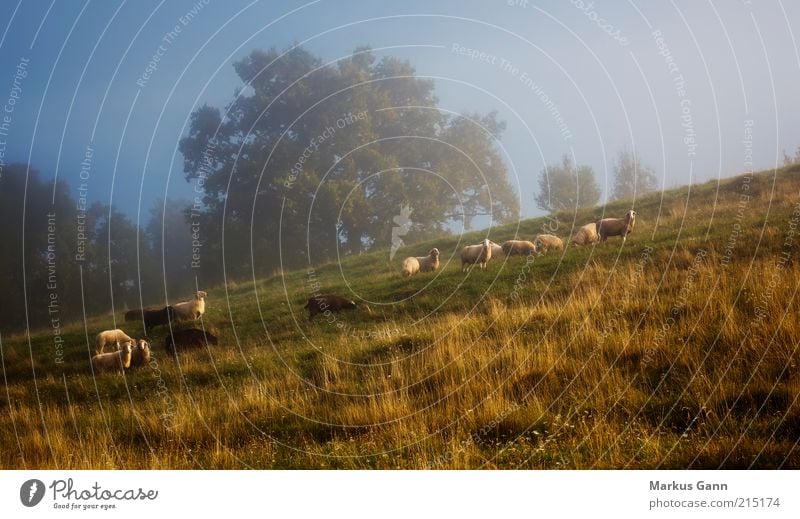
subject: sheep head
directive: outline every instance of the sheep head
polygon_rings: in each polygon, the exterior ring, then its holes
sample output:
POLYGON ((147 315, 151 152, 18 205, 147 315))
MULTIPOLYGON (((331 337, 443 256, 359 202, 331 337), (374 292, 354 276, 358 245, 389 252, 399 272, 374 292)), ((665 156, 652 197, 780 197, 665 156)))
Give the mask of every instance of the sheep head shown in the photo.
POLYGON ((204 291, 197 291, 195 295, 195 299, 200 300, 205 299, 203 298, 207 297, 207 293, 204 291))
POLYGON ((429 256, 433 258, 435 258, 439 257, 440 253, 441 252, 437 249, 439 248, 434 248, 429 252, 429 256))

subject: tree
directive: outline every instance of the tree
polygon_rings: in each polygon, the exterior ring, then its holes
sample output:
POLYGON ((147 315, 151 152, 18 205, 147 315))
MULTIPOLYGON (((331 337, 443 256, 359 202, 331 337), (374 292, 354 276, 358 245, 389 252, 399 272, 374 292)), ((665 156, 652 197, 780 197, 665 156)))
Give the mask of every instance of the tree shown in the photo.
POLYGON ((600 200, 600 190, 591 167, 587 165, 573 166, 570 156, 565 154, 560 165, 554 165, 546 166, 539 175, 539 192, 536 198, 538 207, 549 212, 553 212, 595 206, 600 200))
POLYGON ((611 200, 628 199, 633 199, 642 194, 656 189, 658 185, 658 179, 653 169, 641 164, 641 161, 637 154, 622 149, 618 154, 614 164, 614 185, 611 200))
POLYGON ((411 64, 389 56, 377 61, 367 48, 358 48, 350 58, 325 67, 319 58, 298 47, 284 52, 256 50, 233 66, 245 86, 223 113, 214 107, 203 106, 192 115, 189 134, 180 144, 187 181, 202 178, 204 214, 202 224, 205 238, 203 272, 205 284, 219 280, 223 263, 230 277, 270 272, 279 266, 296 267, 310 260, 316 262, 380 247, 390 247, 394 216, 406 205, 414 209, 407 240, 445 232, 453 222, 489 213, 498 223, 512 220, 519 215, 518 201, 494 141, 505 127, 493 114, 450 117, 438 109, 432 81, 417 78, 411 64))

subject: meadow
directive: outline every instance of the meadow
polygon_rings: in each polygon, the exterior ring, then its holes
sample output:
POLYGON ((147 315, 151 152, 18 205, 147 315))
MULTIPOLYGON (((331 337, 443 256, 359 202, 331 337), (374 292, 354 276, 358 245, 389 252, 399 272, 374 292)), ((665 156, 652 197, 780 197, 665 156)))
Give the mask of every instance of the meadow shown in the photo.
POLYGON ((131 334, 141 334, 141 326, 123 322, 122 314, 97 316, 63 327, 63 362, 58 362, 50 330, 1 337, 3 388, 0 392, 1 468, 136 469, 256 468, 501 469, 800 468, 800 354, 798 235, 800 231, 800 166, 648 194, 636 200, 637 227, 624 245, 620 239, 539 257, 494 259, 486 269, 461 274, 457 251, 487 236, 498 243, 516 236, 526 240, 548 229, 565 239, 574 228, 605 215, 622 216, 633 204, 627 201, 421 243, 407 244, 391 262, 385 250, 255 280, 238 280, 219 287, 200 287, 210 292, 201 325, 219 335, 221 344, 171 358, 163 350, 164 327, 151 334, 152 365, 120 375, 90 375, 93 334, 118 324, 131 334), (361 308, 309 321, 302 307, 316 289, 357 298, 361 308), (442 252, 440 271, 404 279, 399 274, 402 255, 424 255, 434 245, 442 252))

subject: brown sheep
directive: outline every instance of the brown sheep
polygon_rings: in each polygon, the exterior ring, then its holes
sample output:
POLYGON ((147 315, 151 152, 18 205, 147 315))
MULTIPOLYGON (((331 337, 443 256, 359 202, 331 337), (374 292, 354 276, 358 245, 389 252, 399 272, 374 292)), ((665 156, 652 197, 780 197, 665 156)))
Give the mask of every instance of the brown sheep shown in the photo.
POLYGON ((146 366, 150 361, 150 347, 148 342, 143 339, 138 339, 132 349, 130 363, 130 367, 136 368, 146 366))
POLYGON ((205 347, 207 344, 218 345, 218 338, 209 332, 198 329, 186 329, 184 330, 175 330, 165 338, 165 348, 168 353, 175 355, 177 351, 182 349, 201 348, 205 347))
POLYGON ((518 255, 526 256, 535 252, 535 246, 532 242, 524 240, 510 240, 502 243, 502 250, 507 256, 518 255))
POLYGON ((337 312, 345 309, 355 309, 357 304, 353 301, 337 295, 320 295, 308 299, 308 303, 303 307, 309 311, 309 320, 319 313, 337 312))

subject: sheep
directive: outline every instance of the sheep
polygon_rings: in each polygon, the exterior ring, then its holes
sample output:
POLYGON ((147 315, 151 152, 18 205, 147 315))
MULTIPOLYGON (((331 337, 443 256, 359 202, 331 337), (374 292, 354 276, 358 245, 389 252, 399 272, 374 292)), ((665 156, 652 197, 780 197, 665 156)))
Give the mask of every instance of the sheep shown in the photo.
POLYGON ((542 255, 546 253, 551 249, 561 251, 564 249, 564 243, 562 239, 552 234, 538 234, 533 241, 536 254, 542 255))
POLYGON ((126 342, 123 348, 119 351, 97 354, 92 357, 91 361, 93 372, 96 374, 106 372, 122 372, 131 365, 131 342, 126 342))
POLYGON ((484 239, 480 244, 465 246, 462 250, 460 256, 462 265, 461 268, 462 272, 466 271, 471 265, 479 264, 482 270, 491 259, 492 255, 492 248, 489 239, 484 239))
POLYGON ((409 257, 404 260, 402 266, 402 275, 405 277, 409 277, 419 272, 428 272, 437 270, 440 264, 439 259, 440 252, 437 248, 433 248, 429 253, 429 255, 424 257, 409 257))
POLYGON ((526 256, 535 252, 535 248, 534 243, 524 240, 510 240, 502 243, 502 250, 507 256, 518 255, 522 255, 526 256))
POLYGON ((198 329, 186 329, 184 330, 175 330, 165 338, 165 349, 170 354, 175 355, 178 350, 189 348, 201 348, 209 344, 218 345, 218 338, 209 332, 198 329))
POLYGON ((600 241, 603 242, 610 236, 622 236, 623 244, 626 240, 627 235, 633 231, 635 223, 636 212, 630 209, 623 218, 606 218, 596 222, 596 231, 600 241))
POLYGON ((596 243, 599 241, 595 221, 584 225, 577 230, 571 238, 571 242, 573 246, 578 246, 596 243))
POLYGON ((198 320, 205 310, 205 303, 204 298, 207 297, 207 293, 203 291, 198 291, 192 300, 178 303, 172 306, 175 320, 180 321, 198 320))
POLYGON ((96 336, 96 354, 102 354, 106 345, 116 343, 118 351, 120 348, 120 343, 129 342, 133 342, 133 339, 126 334, 120 329, 113 329, 100 332, 96 336))
POLYGON ((500 259, 504 254, 504 252, 501 245, 498 244, 490 240, 491 253, 492 253, 491 257, 500 259))
POLYGON ((130 363, 130 367, 135 368, 141 367, 147 365, 150 361, 150 347, 148 342, 143 339, 138 339, 132 349, 130 363))
POLYGON ((357 304, 353 301, 337 295, 320 295, 308 299, 307 303, 303 308, 308 309, 309 313, 309 321, 318 313, 337 312, 343 309, 355 309, 357 304))
POLYGON ((151 329, 157 326, 165 325, 175 320, 175 314, 173 306, 167 306, 160 309, 137 309, 126 312, 125 317, 125 321, 135 321, 142 320, 146 329, 151 329))

